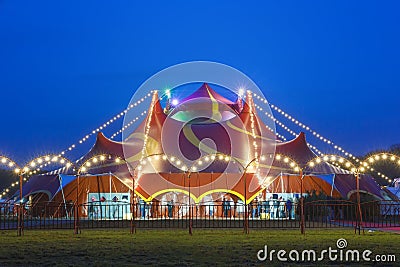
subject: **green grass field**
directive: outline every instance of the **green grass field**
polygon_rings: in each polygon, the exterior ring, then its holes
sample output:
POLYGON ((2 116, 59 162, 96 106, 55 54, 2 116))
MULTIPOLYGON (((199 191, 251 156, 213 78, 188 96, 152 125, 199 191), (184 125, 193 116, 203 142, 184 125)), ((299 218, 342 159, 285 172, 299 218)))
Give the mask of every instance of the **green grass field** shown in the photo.
MULTIPOLYGON (((308 230, 304 237, 296 230, 252 230, 249 235, 244 235, 241 230, 206 230, 194 229, 194 236, 189 236, 186 230, 140 230, 134 235, 129 234, 129 229, 106 230, 83 230, 81 234, 75 236, 72 230, 57 230, 43 231, 35 230, 25 231, 24 237, 16 237, 16 231, 0 231, 0 266, 36 266, 40 265, 63 266, 122 266, 155 265, 206 266, 224 265, 235 266, 263 264, 271 266, 271 262, 258 262, 256 253, 266 245, 271 249, 299 250, 312 249, 319 251, 330 246, 336 249, 336 240, 344 237, 348 243, 348 249, 372 250, 374 254, 395 254, 400 266, 400 235, 381 232, 366 233, 360 236, 354 234, 354 230, 328 230, 324 229, 308 230)), ((273 265, 282 265, 279 261, 274 260, 273 265)), ((333 263, 325 261, 323 265, 333 265, 333 263)), ((313 265, 303 261, 302 266, 313 265)), ((346 262, 340 265, 348 265, 346 262)), ((355 266, 361 264, 356 262, 355 266)))

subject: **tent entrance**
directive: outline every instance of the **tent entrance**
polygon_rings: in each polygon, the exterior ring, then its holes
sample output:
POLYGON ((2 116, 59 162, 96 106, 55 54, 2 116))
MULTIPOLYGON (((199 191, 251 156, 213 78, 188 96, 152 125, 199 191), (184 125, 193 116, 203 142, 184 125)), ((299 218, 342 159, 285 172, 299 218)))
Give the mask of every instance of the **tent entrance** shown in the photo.
POLYGON ((122 193, 116 193, 92 192, 87 193, 87 203, 83 204, 87 206, 88 213, 87 214, 89 219, 96 219, 119 220, 130 219, 131 217, 130 196, 130 192, 122 193))

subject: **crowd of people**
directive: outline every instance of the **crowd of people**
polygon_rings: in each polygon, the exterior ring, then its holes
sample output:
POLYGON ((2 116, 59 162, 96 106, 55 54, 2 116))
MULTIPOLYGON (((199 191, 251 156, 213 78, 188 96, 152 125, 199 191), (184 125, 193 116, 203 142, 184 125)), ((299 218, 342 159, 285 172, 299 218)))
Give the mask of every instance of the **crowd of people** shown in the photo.
POLYGON ((299 201, 299 197, 288 197, 286 200, 284 197, 280 196, 277 198, 270 196, 266 201, 259 197, 256 197, 251 203, 251 218, 270 219, 296 219, 298 213, 297 209, 299 201))
MULTIPOLYGON (((130 213, 134 212, 136 218, 140 219, 153 218, 181 218, 189 216, 190 208, 193 217, 234 218, 244 218, 246 209, 244 202, 238 198, 235 202, 231 196, 227 195, 217 200, 195 204, 190 207, 185 203, 177 202, 172 199, 161 201, 155 200, 148 202, 138 197, 135 203, 135 208, 130 207, 129 203, 122 203, 116 196, 111 200, 106 200, 104 196, 98 200, 92 196, 89 206, 88 218, 103 218, 116 219, 121 217, 121 213, 130 213)), ((264 199, 260 196, 256 197, 247 206, 247 217, 254 219, 267 219, 271 220, 278 219, 297 219, 297 207, 299 200, 295 197, 287 197, 286 199, 282 196, 275 196, 264 199)))

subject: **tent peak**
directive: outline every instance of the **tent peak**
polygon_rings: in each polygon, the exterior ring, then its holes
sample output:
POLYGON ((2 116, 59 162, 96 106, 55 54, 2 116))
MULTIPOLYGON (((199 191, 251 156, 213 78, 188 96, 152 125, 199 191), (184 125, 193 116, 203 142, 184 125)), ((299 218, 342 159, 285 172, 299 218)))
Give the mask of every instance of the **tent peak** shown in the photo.
POLYGON ((235 103, 216 92, 215 90, 210 87, 208 83, 203 83, 197 90, 190 95, 180 101, 182 103, 187 101, 190 100, 198 98, 209 98, 214 99, 222 103, 229 105, 234 105, 235 103))

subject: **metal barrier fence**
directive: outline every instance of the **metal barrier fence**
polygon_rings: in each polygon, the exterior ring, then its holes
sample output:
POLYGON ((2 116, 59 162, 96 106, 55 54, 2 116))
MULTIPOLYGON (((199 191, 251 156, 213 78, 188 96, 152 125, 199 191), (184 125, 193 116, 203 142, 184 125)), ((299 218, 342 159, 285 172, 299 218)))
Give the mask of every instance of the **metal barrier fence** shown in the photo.
MULTIPOLYGON (((76 206, 72 203, 41 202, 31 206, 23 206, 23 229, 73 229, 78 222, 80 229, 97 228, 117 228, 130 227, 133 223, 136 228, 188 228, 190 221, 193 228, 243 228, 245 221, 245 205, 237 203, 233 205, 212 204, 208 205, 165 204, 155 203, 138 203, 134 205, 126 202, 95 202, 87 203, 76 206)), ((345 201, 331 201, 304 202, 304 208, 305 228, 355 227, 358 221, 356 203, 345 201)), ((301 209, 299 205, 294 204, 290 207, 278 202, 270 204, 266 202, 254 205, 247 205, 247 220, 249 228, 300 228, 301 209)), ((400 227, 400 202, 386 201, 382 202, 370 202, 362 203, 362 227, 369 228, 400 227)), ((5 230, 18 228, 18 214, 19 204, 0 203, 0 229, 5 230)))
MULTIPOLYGON (((318 201, 307 203, 305 203, 305 223, 306 228, 325 227, 356 227, 357 223, 359 219, 357 215, 357 204, 349 201, 318 201)), ((400 202, 396 201, 374 201, 372 202, 367 202, 361 203, 361 227, 366 228, 381 228, 400 227, 400 202)))

